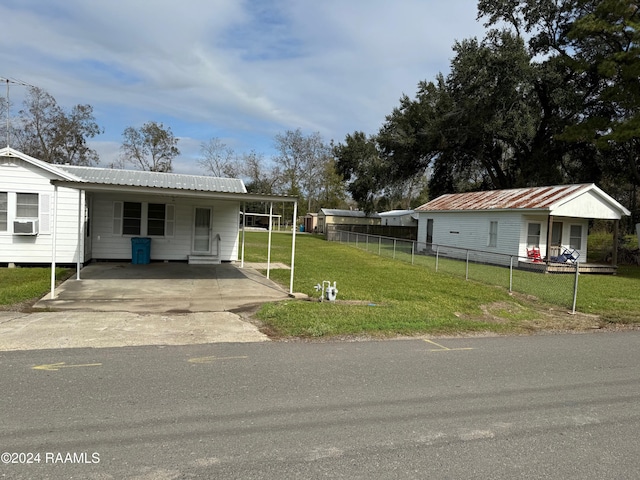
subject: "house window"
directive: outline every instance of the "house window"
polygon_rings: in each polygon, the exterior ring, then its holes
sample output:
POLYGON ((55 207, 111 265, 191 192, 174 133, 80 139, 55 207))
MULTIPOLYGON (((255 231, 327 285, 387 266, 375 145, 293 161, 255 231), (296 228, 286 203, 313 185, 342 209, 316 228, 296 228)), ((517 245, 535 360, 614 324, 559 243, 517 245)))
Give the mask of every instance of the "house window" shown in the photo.
POLYGON ((0 231, 7 231, 8 227, 8 196, 7 192, 0 192, 0 231))
POLYGON ((16 218, 34 218, 38 218, 38 193, 16 193, 16 218))
POLYGON ((156 236, 165 236, 165 228, 166 208, 165 204, 154 204, 150 203, 148 206, 147 231, 147 235, 156 236))
POLYGON ((540 223, 528 223, 527 242, 527 247, 540 247, 541 225, 540 223))
POLYGON ((569 241, 570 247, 577 250, 581 249, 582 241, 582 225, 571 225, 570 230, 570 237, 569 241))
POLYGON ((142 204, 137 202, 124 202, 123 207, 122 234, 127 235, 140 235, 141 231, 142 208, 142 204))
POLYGON ((497 247, 498 231, 498 222, 496 221, 492 221, 490 222, 489 231, 489 237, 488 246, 491 247, 497 247))

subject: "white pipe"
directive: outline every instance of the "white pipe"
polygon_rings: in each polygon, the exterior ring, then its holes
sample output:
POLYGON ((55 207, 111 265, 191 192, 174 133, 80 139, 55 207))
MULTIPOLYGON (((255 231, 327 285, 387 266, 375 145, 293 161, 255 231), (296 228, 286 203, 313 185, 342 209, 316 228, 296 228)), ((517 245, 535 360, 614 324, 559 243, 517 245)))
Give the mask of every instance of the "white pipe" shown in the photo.
POLYGON ((297 202, 294 203, 293 218, 293 226, 294 224, 292 239, 291 263, 290 284, 289 294, 292 295, 293 293, 294 272, 295 254, 296 230, 297 205, 297 202))
POLYGON ((56 229, 57 221, 57 197, 58 189, 57 185, 54 185, 53 205, 52 220, 52 247, 51 270, 51 289, 50 298, 53 299, 55 298, 55 279, 56 257, 56 235, 57 227, 56 229))
POLYGON ((80 275, 81 265, 83 260, 84 254, 84 233, 83 229, 84 223, 83 213, 84 215, 83 202, 83 191, 79 189, 78 192, 78 201, 79 205, 78 210, 78 221, 77 256, 76 269, 77 269, 76 276, 76 280, 81 280, 80 275))
POLYGON ((244 264, 245 242, 245 235, 246 213, 246 202, 243 202, 242 205, 242 223, 241 256, 241 268, 244 268, 244 264))
POLYGON ((268 227, 268 250, 267 267, 266 278, 269 279, 270 277, 270 265, 271 251, 272 229, 273 202, 270 202, 269 220, 268 227))

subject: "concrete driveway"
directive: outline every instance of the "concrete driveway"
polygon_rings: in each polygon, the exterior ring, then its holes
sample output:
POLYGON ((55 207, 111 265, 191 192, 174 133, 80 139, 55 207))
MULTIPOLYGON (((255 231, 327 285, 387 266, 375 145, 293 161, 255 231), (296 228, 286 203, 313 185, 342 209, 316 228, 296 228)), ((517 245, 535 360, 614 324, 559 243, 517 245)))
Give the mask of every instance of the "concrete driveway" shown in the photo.
MULTIPOLYGON (((89 265, 81 270, 81 280, 69 279, 56 289, 56 298, 52 300, 48 295, 35 304, 33 308, 45 310, 29 313, 0 311, 0 351, 15 350, 153 345, 178 345, 223 342, 244 342, 267 341, 268 337, 260 332, 257 326, 245 320, 247 314, 253 312, 260 304, 289 298, 288 293, 275 283, 267 279, 256 270, 263 265, 247 265, 243 270, 232 264, 206 266, 175 263, 154 263, 146 265, 136 265, 120 263, 99 263, 89 265)), ((273 264, 271 268, 286 267, 273 264)))
POLYGON ((69 279, 56 289, 56 298, 52 300, 47 296, 37 303, 33 308, 111 312, 120 311, 135 313, 183 313, 206 312, 231 312, 267 302, 285 299, 289 296, 281 287, 263 276, 251 265, 242 269, 232 264, 208 265, 190 265, 183 263, 154 263, 143 265, 135 265, 127 263, 96 263, 87 266, 81 270, 81 280, 69 279))

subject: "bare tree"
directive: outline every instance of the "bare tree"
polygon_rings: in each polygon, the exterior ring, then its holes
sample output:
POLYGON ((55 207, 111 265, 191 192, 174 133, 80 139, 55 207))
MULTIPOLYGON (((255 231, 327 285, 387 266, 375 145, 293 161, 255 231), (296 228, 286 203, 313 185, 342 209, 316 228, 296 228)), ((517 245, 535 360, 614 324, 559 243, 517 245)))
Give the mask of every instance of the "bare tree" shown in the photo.
POLYGON ((201 150, 202 158, 198 160, 198 164, 204 169, 206 173, 216 177, 228 177, 235 178, 239 176, 240 172, 240 167, 233 149, 229 147, 218 138, 214 137, 201 144, 201 150))
POLYGON ((127 163, 131 163, 143 171, 172 172, 172 160, 180 154, 177 144, 178 140, 173 134, 170 128, 151 120, 138 129, 128 126, 123 133, 122 154, 118 162, 112 166, 123 166, 127 163))
POLYGON ((275 138, 275 146, 279 153, 274 160, 281 169, 286 187, 286 193, 293 195, 302 195, 307 201, 307 207, 309 211, 313 201, 318 198, 322 183, 323 166, 330 158, 330 150, 318 132, 306 136, 298 129, 294 131, 287 131, 284 135, 278 134, 275 138))

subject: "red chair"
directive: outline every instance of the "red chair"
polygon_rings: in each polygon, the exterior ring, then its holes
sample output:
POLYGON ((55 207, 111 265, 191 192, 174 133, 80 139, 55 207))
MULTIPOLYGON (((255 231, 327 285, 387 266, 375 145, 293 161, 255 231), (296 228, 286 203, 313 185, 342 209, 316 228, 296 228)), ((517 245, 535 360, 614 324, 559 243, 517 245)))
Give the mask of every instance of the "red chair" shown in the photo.
POLYGON ((527 248, 527 255, 528 259, 536 263, 540 263, 544 261, 543 260, 541 256, 540 248, 538 247, 533 247, 531 248, 527 248))

